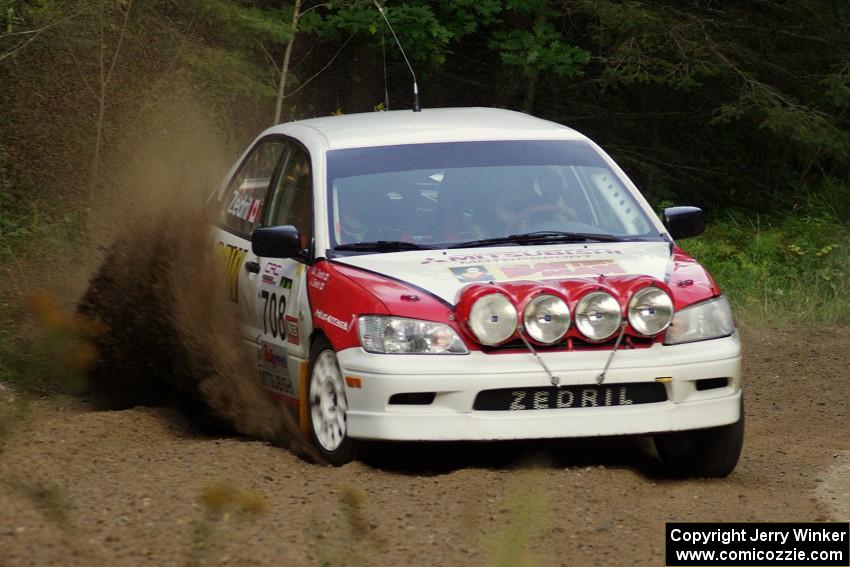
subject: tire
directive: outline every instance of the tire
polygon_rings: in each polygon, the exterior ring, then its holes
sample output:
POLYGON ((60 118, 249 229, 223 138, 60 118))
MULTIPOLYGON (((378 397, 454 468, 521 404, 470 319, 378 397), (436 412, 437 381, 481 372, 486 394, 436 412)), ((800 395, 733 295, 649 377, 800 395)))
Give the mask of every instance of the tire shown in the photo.
POLYGON ((355 458, 358 443, 347 436, 346 401, 343 377, 338 364, 335 351, 324 337, 318 337, 311 347, 308 389, 308 402, 310 439, 320 456, 327 462, 335 466, 340 466, 350 462, 355 458))
POLYGON ((712 428, 654 435, 653 439, 662 464, 671 474, 681 477, 706 477, 719 478, 728 476, 735 468, 742 450, 744 434, 744 407, 742 398, 740 418, 737 422, 728 425, 712 428))

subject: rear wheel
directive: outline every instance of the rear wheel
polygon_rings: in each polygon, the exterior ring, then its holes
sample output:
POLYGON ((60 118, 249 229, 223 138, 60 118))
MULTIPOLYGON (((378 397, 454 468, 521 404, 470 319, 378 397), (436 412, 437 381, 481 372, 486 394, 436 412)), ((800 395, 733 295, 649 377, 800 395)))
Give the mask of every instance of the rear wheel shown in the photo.
POLYGON ((655 435, 653 439, 658 453, 664 466, 672 473, 678 476, 693 477, 726 477, 733 471, 738 461, 742 449, 744 433, 744 408, 742 399, 740 417, 738 421, 728 425, 712 428, 655 435))
POLYGON ((354 459, 357 442, 347 436, 347 403, 344 386, 344 380, 337 361, 336 353, 324 338, 318 338, 311 349, 310 377, 308 393, 311 440, 322 457, 332 465, 339 466, 347 463, 354 459))

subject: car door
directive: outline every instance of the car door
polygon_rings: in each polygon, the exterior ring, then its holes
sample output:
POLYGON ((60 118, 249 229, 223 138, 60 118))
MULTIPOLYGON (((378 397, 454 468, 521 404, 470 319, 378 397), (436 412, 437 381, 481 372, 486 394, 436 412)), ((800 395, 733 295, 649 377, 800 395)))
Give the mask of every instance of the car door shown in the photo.
POLYGON ((215 234, 215 254, 225 267, 227 295, 230 300, 237 304, 244 338, 256 347, 260 333, 259 321, 255 313, 255 298, 259 269, 256 256, 251 252, 251 235, 255 227, 260 225, 270 188, 275 181, 280 170, 287 145, 281 137, 268 137, 257 142, 243 160, 219 197, 219 212, 215 234))
POLYGON ((259 339, 258 375, 263 386, 286 401, 293 403, 300 397, 300 371, 302 364, 308 357, 307 337, 311 327, 310 313, 306 289, 306 265, 311 254, 313 235, 313 183, 311 162, 308 151, 293 140, 287 142, 282 165, 271 189, 267 208, 263 215, 263 226, 292 225, 299 229, 303 257, 291 259, 261 257, 257 259, 260 269, 256 284, 254 315, 258 322, 259 339))

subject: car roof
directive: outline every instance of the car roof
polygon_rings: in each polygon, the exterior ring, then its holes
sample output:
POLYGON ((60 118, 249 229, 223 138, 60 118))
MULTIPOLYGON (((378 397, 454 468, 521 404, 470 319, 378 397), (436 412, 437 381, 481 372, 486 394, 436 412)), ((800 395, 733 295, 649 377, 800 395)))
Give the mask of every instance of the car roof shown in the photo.
POLYGON ((443 108, 439 109, 425 109, 420 112, 405 110, 351 114, 309 119, 277 125, 267 130, 264 134, 299 134, 303 136, 318 136, 323 138, 328 149, 441 142, 495 140, 586 140, 583 135, 565 126, 518 112, 493 108, 443 108))

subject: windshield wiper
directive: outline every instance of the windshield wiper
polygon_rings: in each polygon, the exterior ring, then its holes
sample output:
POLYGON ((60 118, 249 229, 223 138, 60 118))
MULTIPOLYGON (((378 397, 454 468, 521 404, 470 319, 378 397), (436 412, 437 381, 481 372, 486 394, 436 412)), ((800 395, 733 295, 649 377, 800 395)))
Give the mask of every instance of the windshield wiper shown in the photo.
POLYGON ((453 244, 448 248, 460 248, 484 246, 494 246, 504 244, 518 244, 522 245, 540 243, 599 242, 621 242, 633 240, 627 237, 598 233, 567 232, 561 231, 538 231, 470 241, 453 244))
POLYGON ((339 245, 334 248, 335 251, 357 251, 380 252, 390 252, 414 250, 419 250, 434 249, 437 247, 424 245, 413 242, 401 241, 387 241, 381 240, 379 241, 352 243, 339 245))

